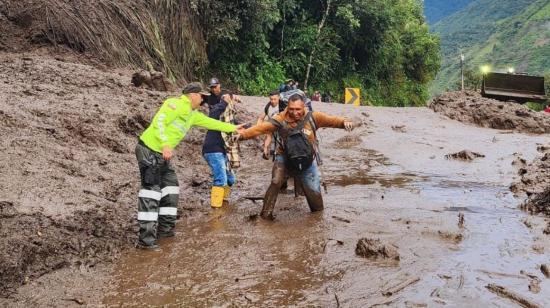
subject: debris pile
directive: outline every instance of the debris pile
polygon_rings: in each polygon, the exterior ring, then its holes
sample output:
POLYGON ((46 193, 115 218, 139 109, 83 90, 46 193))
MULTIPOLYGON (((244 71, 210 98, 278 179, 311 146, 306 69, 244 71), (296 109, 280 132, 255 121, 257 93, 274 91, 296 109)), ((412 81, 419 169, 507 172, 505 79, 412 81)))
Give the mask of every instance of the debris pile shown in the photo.
POLYGON ((479 93, 471 91, 463 92, 449 92, 439 95, 430 102, 429 107, 435 111, 457 121, 474 124, 481 127, 506 130, 511 130, 524 133, 541 134, 550 133, 550 116, 542 112, 536 112, 531 110, 525 106, 511 102, 504 102, 482 97, 479 93))

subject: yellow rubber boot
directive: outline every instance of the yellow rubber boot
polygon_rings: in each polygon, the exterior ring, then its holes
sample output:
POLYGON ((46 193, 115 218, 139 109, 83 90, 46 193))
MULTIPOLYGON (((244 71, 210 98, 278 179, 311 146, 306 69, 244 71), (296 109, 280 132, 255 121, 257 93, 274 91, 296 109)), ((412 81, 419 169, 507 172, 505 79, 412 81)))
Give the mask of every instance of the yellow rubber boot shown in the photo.
POLYGON ((229 200, 231 193, 231 187, 229 186, 224 186, 224 193, 223 200, 225 201, 229 201, 229 200))
POLYGON ((224 194, 224 187, 217 186, 213 186, 211 190, 211 207, 214 208, 221 208, 223 204, 224 194))

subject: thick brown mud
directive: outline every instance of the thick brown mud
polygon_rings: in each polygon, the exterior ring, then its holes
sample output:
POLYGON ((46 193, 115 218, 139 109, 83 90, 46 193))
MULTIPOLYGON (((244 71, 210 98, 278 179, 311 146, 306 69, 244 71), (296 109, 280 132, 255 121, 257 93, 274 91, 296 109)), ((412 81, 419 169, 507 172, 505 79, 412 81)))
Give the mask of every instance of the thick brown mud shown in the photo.
MULTIPOLYGON (((227 209, 212 211, 206 208, 199 217, 179 221, 177 237, 162 241, 163 252, 130 251, 117 266, 103 303, 109 306, 175 305, 180 306, 288 306, 365 307, 380 305, 399 306, 453 306, 512 305, 511 300, 487 290, 489 283, 502 286, 542 306, 550 305, 550 298, 543 290, 550 290, 550 283, 539 268, 548 261, 550 240, 542 232, 546 221, 541 217, 532 217, 518 209, 519 200, 507 189, 516 174, 513 153, 520 150, 531 160, 536 156, 536 143, 547 140, 546 136, 502 135, 494 143, 495 132, 443 120, 424 109, 395 110, 383 109, 366 109, 374 122, 350 134, 341 131, 325 130, 320 133, 324 163, 323 169, 329 192, 324 194, 325 212, 311 214, 303 197, 295 198, 293 194, 282 194, 275 208, 275 221, 266 221, 256 217, 262 205, 237 197, 227 209), (385 258, 364 258, 356 254, 357 244, 362 238, 376 239, 399 254, 399 262, 385 258), (484 153, 485 158, 467 162, 447 160, 444 155, 465 148, 466 144, 473 150, 484 153), (529 292, 534 275, 540 282, 541 293, 529 292), (406 133, 390 129, 396 122, 409 128, 406 133)), ((241 188, 253 195, 261 196, 269 181, 270 164, 248 156, 248 162, 240 172, 241 188)), ((337 105, 318 105, 319 109, 342 115, 355 113, 352 107, 337 105)), ((259 110, 261 105, 250 98, 248 103, 259 110)))

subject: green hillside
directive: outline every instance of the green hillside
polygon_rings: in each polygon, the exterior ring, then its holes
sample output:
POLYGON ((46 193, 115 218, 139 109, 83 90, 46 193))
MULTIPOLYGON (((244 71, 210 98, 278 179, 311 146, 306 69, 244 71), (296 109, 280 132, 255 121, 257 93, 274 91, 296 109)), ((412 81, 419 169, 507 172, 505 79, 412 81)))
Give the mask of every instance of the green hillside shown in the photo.
POLYGON ((441 69, 431 88, 432 95, 448 89, 456 89, 459 78, 459 55, 461 51, 465 54, 467 71, 469 75, 479 74, 479 66, 488 65, 495 71, 504 71, 513 66, 516 72, 522 72, 532 74, 550 74, 550 0, 477 0, 464 9, 434 25, 432 31, 440 34, 443 60, 441 69))

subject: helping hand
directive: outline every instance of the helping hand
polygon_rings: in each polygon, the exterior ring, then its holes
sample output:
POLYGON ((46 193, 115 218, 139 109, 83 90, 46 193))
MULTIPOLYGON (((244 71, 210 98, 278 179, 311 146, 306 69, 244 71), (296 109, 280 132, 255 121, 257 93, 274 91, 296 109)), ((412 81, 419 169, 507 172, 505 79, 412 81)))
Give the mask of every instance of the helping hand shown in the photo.
POLYGON ((167 146, 164 146, 162 150, 162 156, 165 161, 169 161, 172 157, 173 154, 171 148, 167 146))
POLYGON ((242 134, 246 128, 245 129, 246 124, 238 124, 240 125, 236 125, 236 130, 237 134, 242 134))

